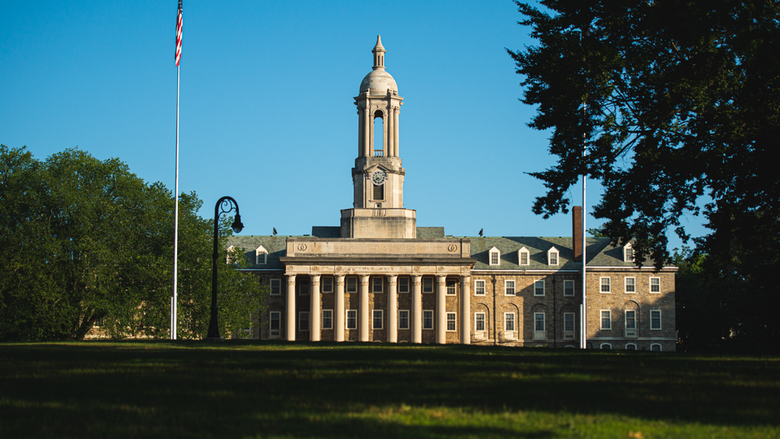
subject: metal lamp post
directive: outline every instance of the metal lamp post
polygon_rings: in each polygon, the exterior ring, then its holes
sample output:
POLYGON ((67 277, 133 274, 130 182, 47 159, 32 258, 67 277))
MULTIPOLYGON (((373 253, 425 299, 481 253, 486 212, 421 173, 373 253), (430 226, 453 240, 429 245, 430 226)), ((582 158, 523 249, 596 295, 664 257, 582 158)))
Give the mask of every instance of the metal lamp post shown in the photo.
POLYGON ((224 196, 218 200, 215 206, 214 226, 213 249, 212 290, 212 294, 211 317, 207 339, 213 341, 222 339, 219 333, 218 320, 217 291, 218 247, 219 215, 223 213, 229 213, 235 208, 236 214, 235 219, 231 226, 235 233, 240 233, 243 228, 240 217, 238 204, 232 197, 224 196))

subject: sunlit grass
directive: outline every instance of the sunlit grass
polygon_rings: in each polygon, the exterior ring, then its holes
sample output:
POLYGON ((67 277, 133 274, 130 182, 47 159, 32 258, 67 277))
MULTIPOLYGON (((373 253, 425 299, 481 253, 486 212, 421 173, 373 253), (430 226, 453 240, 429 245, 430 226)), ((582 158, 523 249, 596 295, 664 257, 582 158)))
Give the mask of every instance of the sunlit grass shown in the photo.
POLYGON ((93 342, 85 343, 0 344, 0 438, 29 437, 74 437, 319 438, 456 438, 679 437, 683 438, 780 437, 780 358, 773 357, 698 356, 639 352, 612 352, 459 346, 429 346, 370 344, 235 342, 216 343, 188 342, 93 342))

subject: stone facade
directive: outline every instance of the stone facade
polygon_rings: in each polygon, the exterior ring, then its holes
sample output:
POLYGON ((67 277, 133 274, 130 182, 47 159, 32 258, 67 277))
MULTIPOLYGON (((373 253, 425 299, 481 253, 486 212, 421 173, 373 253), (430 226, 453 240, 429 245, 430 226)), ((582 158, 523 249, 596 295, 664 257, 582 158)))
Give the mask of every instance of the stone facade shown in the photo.
POLYGON ((582 246, 581 209, 574 208, 572 238, 518 237, 446 237, 442 227, 428 228, 416 226, 416 212, 403 206, 403 181, 405 174, 399 152, 399 117, 401 101, 395 81, 384 68, 385 49, 378 38, 374 53, 374 68, 363 80, 355 103, 358 108, 358 156, 352 169, 354 201, 351 209, 342 210, 339 227, 313 227, 311 236, 233 236, 228 245, 243 249, 254 266, 246 271, 271 288, 265 313, 258 317, 251 334, 254 338, 310 341, 416 343, 482 343, 515 346, 578 347, 674 351, 676 341, 674 288, 676 267, 638 267, 629 249, 611 246, 608 239, 590 238, 582 246), (375 148, 374 139, 381 134, 373 129, 378 118, 382 118, 382 148, 375 148), (583 302, 583 252, 586 260, 586 296, 583 302))

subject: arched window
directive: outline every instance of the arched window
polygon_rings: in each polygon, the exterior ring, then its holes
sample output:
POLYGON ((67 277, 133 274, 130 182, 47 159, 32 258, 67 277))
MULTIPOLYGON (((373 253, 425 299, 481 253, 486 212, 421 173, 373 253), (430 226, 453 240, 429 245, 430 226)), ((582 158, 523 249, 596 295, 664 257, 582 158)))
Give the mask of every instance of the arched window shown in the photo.
POLYGON ((373 155, 376 157, 380 157, 384 156, 384 127, 383 114, 381 110, 377 110, 374 114, 374 118, 373 122, 374 126, 373 132, 374 136, 374 143, 373 141, 374 148, 373 155))

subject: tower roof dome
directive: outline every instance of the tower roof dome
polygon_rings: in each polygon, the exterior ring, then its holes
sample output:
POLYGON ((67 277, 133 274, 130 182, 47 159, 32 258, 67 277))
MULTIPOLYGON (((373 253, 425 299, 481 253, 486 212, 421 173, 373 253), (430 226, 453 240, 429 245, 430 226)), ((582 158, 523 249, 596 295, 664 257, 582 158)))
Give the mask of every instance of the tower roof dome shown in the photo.
POLYGON ((378 35, 376 44, 372 51, 374 55, 374 63, 372 72, 365 76, 361 83, 359 92, 362 93, 367 91, 371 94, 379 94, 386 95, 388 90, 392 90, 397 94, 399 90, 394 79, 390 74, 386 72, 384 65, 384 55, 386 51, 382 45, 380 35, 378 35))

